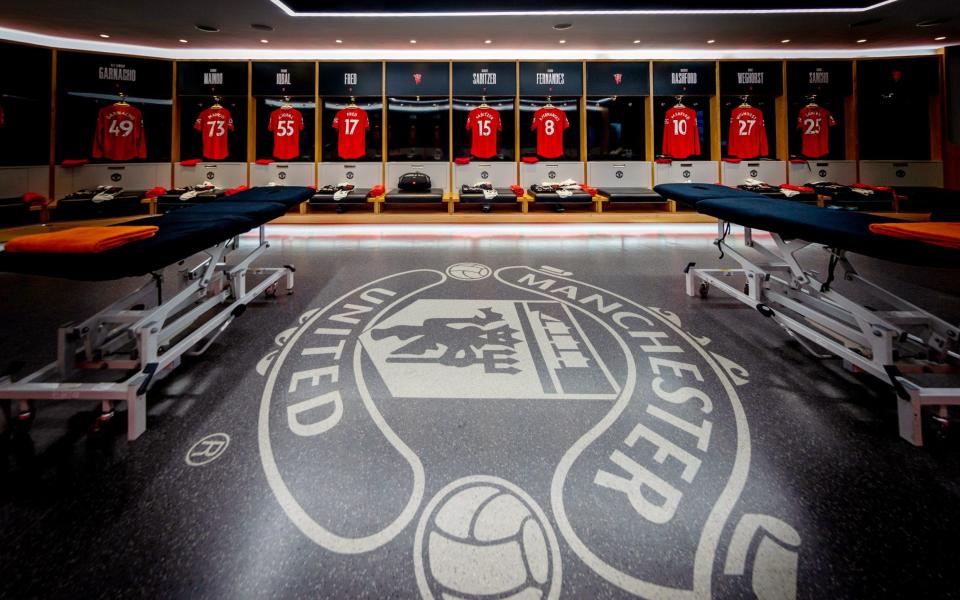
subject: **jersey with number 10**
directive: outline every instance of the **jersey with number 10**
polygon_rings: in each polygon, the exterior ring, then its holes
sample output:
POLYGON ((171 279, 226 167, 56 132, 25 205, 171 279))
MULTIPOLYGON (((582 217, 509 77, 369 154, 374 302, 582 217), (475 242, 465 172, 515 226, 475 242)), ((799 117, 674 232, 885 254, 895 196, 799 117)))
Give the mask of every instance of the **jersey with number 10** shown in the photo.
POLYGON ((230 111, 222 107, 210 107, 201 112, 194 125, 195 129, 201 132, 203 144, 203 157, 212 160, 222 160, 228 157, 229 153, 228 140, 228 131, 234 131, 234 125, 230 111))
POLYGON ((476 107, 468 114, 466 129, 472 132, 471 155, 484 159, 493 157, 497 152, 497 132, 502 130, 501 120, 498 112, 490 107, 476 107))
POLYGON ((767 135, 763 113, 759 109, 748 106, 741 106, 734 109, 731 114, 728 142, 728 154, 732 157, 750 159, 767 155, 769 151, 767 135))
POLYGON ((668 157, 679 159, 684 159, 701 153, 699 130, 696 111, 688 107, 674 106, 667 111, 665 117, 662 154, 668 157))
POLYGON ((801 131, 802 147, 802 155, 808 158, 820 158, 826 156, 829 152, 829 128, 838 125, 828 109, 815 105, 809 105, 800 110, 798 118, 797 127, 801 131))
POLYGON ((332 124, 333 128, 338 130, 338 156, 342 159, 354 159, 363 157, 366 153, 366 132, 370 126, 366 111, 358 107, 346 107, 337 113, 332 124))
POLYGON ((296 157, 300 154, 299 135, 304 128, 303 116, 297 109, 290 107, 281 107, 271 112, 268 129, 274 136, 274 142, 273 157, 277 159, 288 160, 296 157))
POLYGON ((141 110, 127 104, 114 104, 100 109, 97 120, 92 152, 93 158, 104 158, 116 161, 127 161, 135 158, 146 159, 147 153, 141 110))
POLYGON ((562 156, 564 152, 563 143, 563 131, 571 126, 564 112, 553 106, 540 108, 534 115, 531 129, 537 131, 537 154, 542 157, 550 159, 562 156))

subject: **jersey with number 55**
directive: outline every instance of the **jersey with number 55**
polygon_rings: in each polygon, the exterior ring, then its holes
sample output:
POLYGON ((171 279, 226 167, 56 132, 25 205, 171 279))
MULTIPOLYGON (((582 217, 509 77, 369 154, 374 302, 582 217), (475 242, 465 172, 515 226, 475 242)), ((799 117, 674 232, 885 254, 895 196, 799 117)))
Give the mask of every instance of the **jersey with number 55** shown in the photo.
POLYGON ((299 136, 304 127, 303 117, 298 109, 290 107, 282 107, 273 111, 270 116, 268 130, 273 133, 274 139, 273 157, 277 159, 288 160, 300 155, 299 136))
POLYGON ((92 151, 93 158, 104 158, 115 161, 126 161, 136 158, 145 159, 147 154, 142 115, 140 110, 128 104, 115 104, 99 109, 92 151))
POLYGON ((497 132, 502 130, 501 120, 498 112, 490 107, 476 107, 468 114, 466 129, 472 132, 472 140, 470 153, 475 157, 485 159, 493 157, 497 152, 497 132))
POLYGON ((222 160, 228 157, 229 153, 228 140, 228 131, 234 131, 234 122, 228 109, 221 107, 210 107, 201 112, 194 125, 194 129, 201 132, 203 144, 203 157, 212 160, 222 160))
POLYGON ((358 107, 346 107, 337 113, 332 124, 333 128, 338 130, 338 155, 341 159, 350 160, 364 157, 366 153, 366 132, 370 127, 366 111, 358 107))

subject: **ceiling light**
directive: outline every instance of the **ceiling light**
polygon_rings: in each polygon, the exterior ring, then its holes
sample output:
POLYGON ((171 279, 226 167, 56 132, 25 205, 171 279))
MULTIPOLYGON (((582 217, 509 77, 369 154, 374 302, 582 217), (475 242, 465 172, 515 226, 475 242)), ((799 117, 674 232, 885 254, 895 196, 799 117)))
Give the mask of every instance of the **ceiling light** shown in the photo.
POLYGON ((786 44, 791 42, 791 40, 789 39, 784 39, 780 41, 782 42, 780 43, 786 44))
POLYGON ((714 44, 715 42, 715 40, 713 39, 707 40, 706 44, 714 44))
POLYGON ((221 30, 217 27, 209 25, 198 24, 194 27, 200 31, 213 33, 214 32, 218 32, 221 30))
POLYGON ((335 42, 337 44, 341 44, 344 42, 340 39, 336 39, 335 42))
POLYGON ((416 44, 418 40, 412 39, 408 42, 411 44, 416 44))
POLYGON ((946 37, 948 36, 941 36, 934 38, 936 42, 937 41, 942 41, 948 38, 946 37))
POLYGON ((486 44, 492 44, 492 40, 488 39, 483 42, 486 44))
POLYGON ((856 41, 856 43, 861 44, 866 43, 868 40, 864 38, 865 39, 860 39, 856 41))
POLYGON ((106 39, 110 38, 110 35, 106 34, 99 34, 99 37, 102 38, 106 39))
POLYGON ((553 26, 554 29, 559 31, 566 30, 567 30, 573 27, 574 26, 570 23, 561 23, 553 26))
POLYGON ((251 24, 251 28, 255 30, 262 31, 270 32, 274 31, 274 27, 269 25, 263 24, 251 24))
POLYGON ((566 44, 566 40, 562 39, 557 43, 562 44, 566 44))
POLYGON ((632 44, 640 44, 641 42, 641 40, 637 39, 639 40, 633 40, 632 44))
POLYGON ((951 21, 951 18, 947 17, 937 18, 925 20, 916 23, 916 27, 924 28, 928 27, 932 27, 944 24, 951 21))
POLYGON ((181 43, 188 43, 188 40, 184 39, 179 39, 178 41, 181 43))
POLYGON ((265 39, 261 39, 260 42, 260 43, 265 44, 269 43, 269 40, 265 39))

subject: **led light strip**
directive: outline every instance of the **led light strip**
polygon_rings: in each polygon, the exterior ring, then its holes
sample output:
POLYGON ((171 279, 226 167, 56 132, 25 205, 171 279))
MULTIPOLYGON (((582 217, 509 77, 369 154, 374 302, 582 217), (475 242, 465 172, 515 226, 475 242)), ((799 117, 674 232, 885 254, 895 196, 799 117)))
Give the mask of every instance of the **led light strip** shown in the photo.
POLYGON ((369 50, 230 48, 168 48, 54 36, 0 27, 0 40, 4 40, 68 50, 75 50, 167 59, 234 60, 328 60, 335 61, 358 60, 435 60, 452 61, 475 60, 588 60, 607 59, 630 60, 669 60, 673 59, 702 60, 731 59, 844 59, 934 55, 944 44, 884 48, 790 49, 765 50, 743 49, 716 50, 692 49, 640 49, 632 50, 570 49, 446 49, 442 50, 376 49, 369 50))
POLYGON ((621 16, 644 15, 668 15, 785 14, 836 13, 864 13, 895 2, 898 0, 885 0, 866 7, 809 8, 731 9, 640 9, 618 10, 555 10, 533 11, 436 11, 414 12, 410 11, 382 12, 297 12, 288 7, 282 0, 269 0, 291 17, 362 18, 411 18, 434 17, 515 16, 621 16))

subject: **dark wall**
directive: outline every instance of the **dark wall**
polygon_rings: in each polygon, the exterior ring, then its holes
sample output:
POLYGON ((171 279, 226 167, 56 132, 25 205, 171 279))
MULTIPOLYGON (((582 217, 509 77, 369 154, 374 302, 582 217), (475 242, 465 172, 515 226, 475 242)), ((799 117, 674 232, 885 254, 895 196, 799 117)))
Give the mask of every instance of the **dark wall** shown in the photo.
POLYGON ((15 44, 0 43, 0 63, 15 71, 16 75, 0 78, 0 109, 3 119, 0 128, 0 165, 6 166, 23 165, 45 165, 49 164, 50 140, 50 115, 52 54, 51 50, 15 44))

